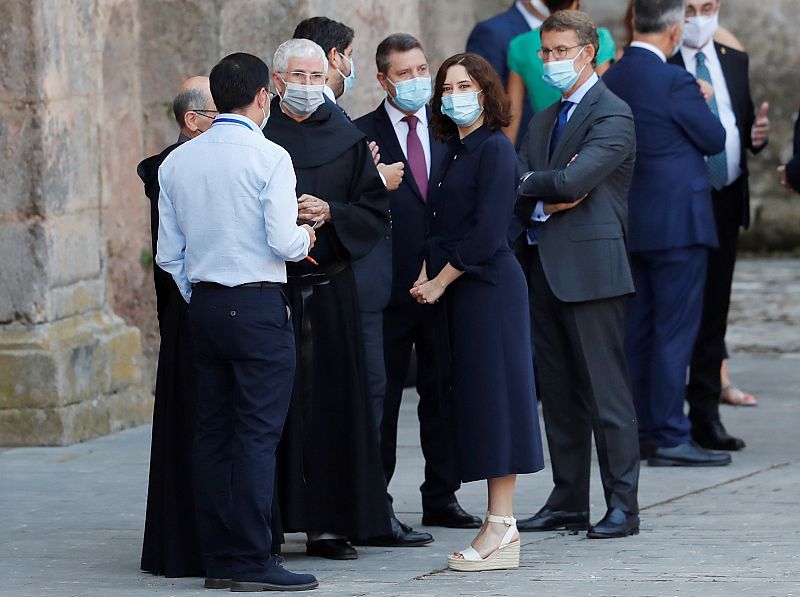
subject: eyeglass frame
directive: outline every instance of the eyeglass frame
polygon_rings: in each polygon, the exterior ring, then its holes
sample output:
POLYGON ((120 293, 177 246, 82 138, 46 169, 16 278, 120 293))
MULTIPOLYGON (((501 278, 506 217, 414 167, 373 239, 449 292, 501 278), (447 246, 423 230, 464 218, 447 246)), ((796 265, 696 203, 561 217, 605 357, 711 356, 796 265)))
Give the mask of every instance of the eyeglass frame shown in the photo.
MULTIPOLYGON (((303 81, 316 85, 320 84, 324 84, 327 77, 324 72, 317 72, 309 73, 302 71, 290 71, 279 73, 282 75, 295 78, 303 77, 303 81), (321 82, 315 84, 313 78, 317 77, 321 78, 321 82)), ((300 84, 296 81, 287 81, 284 78, 284 83, 289 82, 300 84)))
POLYGON ((563 55, 555 55, 556 60, 562 60, 567 59, 568 54, 570 50, 581 47, 584 47, 588 44, 577 44, 577 45, 566 47, 561 46, 551 49, 540 48, 537 52, 537 56, 543 61, 545 60, 545 56, 553 55, 554 52, 563 52, 563 55))
POLYGON ((202 109, 190 109, 186 111, 189 112, 194 112, 203 116, 207 118, 214 119, 219 113, 220 112, 216 110, 202 109), (210 116, 205 112, 213 113, 214 115, 215 116, 210 116))

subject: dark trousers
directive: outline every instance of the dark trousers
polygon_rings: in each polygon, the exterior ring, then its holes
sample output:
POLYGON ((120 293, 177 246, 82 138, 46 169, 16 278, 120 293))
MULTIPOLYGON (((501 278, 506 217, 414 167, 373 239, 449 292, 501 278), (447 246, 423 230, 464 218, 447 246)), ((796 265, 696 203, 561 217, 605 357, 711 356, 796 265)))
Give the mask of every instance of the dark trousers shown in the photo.
POLYGON ((290 399, 295 362, 294 339, 287 302, 280 288, 232 288, 198 285, 193 290, 190 314, 198 379, 197 424, 194 447, 194 480, 197 503, 198 527, 208 576, 241 580, 256 580, 263 577, 270 564, 270 514, 275 472, 275 451, 281 435, 290 399))
POLYGON ((360 312, 361 320, 361 325, 364 348, 368 387, 376 428, 379 432, 382 423, 387 381, 384 348, 383 312, 365 312, 360 312))
POLYGON ((537 247, 531 247, 530 276, 534 338, 540 394, 553 473, 554 487, 546 503, 555 510, 589 511, 591 451, 591 438, 594 431, 602 482, 607 505, 632 513, 638 513, 639 452, 636 416, 632 400, 623 342, 625 296, 579 303, 563 303, 553 293, 544 274, 537 247))
POLYGON ((419 396, 418 413, 422 451, 425 458, 425 480, 421 487, 423 509, 438 509, 455 500, 454 493, 460 486, 455 448, 455 434, 452 418, 446 410, 448 381, 448 341, 444 320, 443 304, 425 305, 410 302, 388 307, 384 312, 384 345, 387 382, 381 429, 381 450, 387 486, 395 472, 398 422, 402 395, 409 367, 412 348, 416 346, 417 364, 416 386, 419 396))
POLYGON ((637 295, 628 302, 626 317, 626 349, 631 375, 634 400, 639 421, 640 444, 647 448, 676 446, 690 441, 690 424, 683 410, 687 369, 700 322, 708 251, 706 247, 695 246, 667 250, 636 253, 631 255, 631 266, 637 295))
POLYGON ((747 183, 737 181, 722 190, 712 192, 716 224, 719 240, 719 248, 709 250, 707 273, 705 279, 702 318, 691 359, 689 383, 686 389, 686 398, 690 406, 689 417, 692 423, 705 423, 719 420, 719 399, 721 390, 720 371, 722 362, 727 356, 725 339, 740 225, 739 208, 742 190, 739 185, 747 183))

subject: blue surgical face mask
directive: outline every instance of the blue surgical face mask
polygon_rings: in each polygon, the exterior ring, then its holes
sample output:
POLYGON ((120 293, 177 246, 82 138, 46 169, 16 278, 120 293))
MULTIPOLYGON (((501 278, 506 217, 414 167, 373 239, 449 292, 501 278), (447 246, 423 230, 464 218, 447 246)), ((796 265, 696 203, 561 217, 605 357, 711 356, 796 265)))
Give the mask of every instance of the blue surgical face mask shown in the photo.
POLYGON ((543 67, 544 73, 542 78, 547 84, 563 93, 571 89, 587 65, 586 65, 579 71, 575 71, 574 63, 584 50, 585 45, 574 58, 543 63, 543 67))
POLYGON ((392 102, 399 108, 407 112, 416 112, 424 106, 429 101, 432 94, 431 77, 419 77, 394 83, 387 76, 387 81, 395 87, 396 93, 395 97, 391 98, 392 102))
POLYGON ((441 110, 443 114, 451 119, 457 126, 464 127, 468 127, 475 123, 480 116, 483 110, 478 100, 478 94, 481 92, 469 91, 471 92, 453 93, 447 96, 443 95, 441 99, 442 103, 441 110))
POLYGON ((337 68, 337 70, 343 78, 344 85, 342 95, 346 94, 348 91, 352 89, 355 83, 356 76, 354 62, 352 57, 348 57, 343 54, 341 54, 342 57, 347 59, 350 65, 350 72, 348 75, 344 75, 341 70, 337 68))

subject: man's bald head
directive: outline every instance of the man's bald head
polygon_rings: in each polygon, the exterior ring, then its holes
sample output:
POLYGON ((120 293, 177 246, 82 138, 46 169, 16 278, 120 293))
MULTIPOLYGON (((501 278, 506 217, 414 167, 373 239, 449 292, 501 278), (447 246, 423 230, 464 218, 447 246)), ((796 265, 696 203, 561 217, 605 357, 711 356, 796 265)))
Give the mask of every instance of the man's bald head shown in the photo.
POLYGON ((183 134, 191 138, 209 129, 217 113, 215 104, 211 95, 209 78, 204 76, 194 76, 187 79, 181 84, 179 92, 173 101, 173 112, 183 134))

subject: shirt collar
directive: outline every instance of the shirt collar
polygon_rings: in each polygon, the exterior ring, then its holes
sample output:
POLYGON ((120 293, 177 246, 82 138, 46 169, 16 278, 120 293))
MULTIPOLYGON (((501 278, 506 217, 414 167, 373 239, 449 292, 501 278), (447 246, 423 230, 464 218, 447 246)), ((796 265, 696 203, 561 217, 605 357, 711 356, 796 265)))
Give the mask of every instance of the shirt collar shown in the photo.
POLYGON ((563 98, 562 101, 568 101, 577 104, 579 104, 592 87, 599 81, 599 76, 594 72, 591 77, 586 81, 571 95, 567 98, 563 98))
POLYGON ((463 139, 459 139, 458 134, 455 135, 454 140, 457 146, 463 146, 466 151, 470 152, 482 143, 486 138, 493 133, 484 124, 463 139))
MULTIPOLYGON (((407 115, 390 103, 387 97, 384 101, 384 106, 394 128, 397 127, 398 123, 407 115)), ((427 113, 426 106, 422 106, 414 115, 419 119, 419 123, 427 128, 428 124, 427 113)))
POLYGON ((660 49, 653 45, 646 42, 636 40, 630 43, 629 47, 636 47, 647 50, 652 52, 658 56, 662 62, 667 63, 667 57, 660 49))
POLYGON ((327 85, 325 85, 323 89, 323 93, 335 104, 337 104, 338 103, 336 99, 335 95, 332 89, 327 85))
POLYGON ((256 123, 244 115, 232 113, 219 113, 214 120, 214 124, 217 124, 217 121, 222 120, 221 124, 232 124, 224 121, 235 121, 240 122, 252 130, 258 132, 260 129, 260 125, 256 123))
POLYGON ((525 20, 529 26, 531 30, 539 28, 543 22, 543 21, 528 11, 522 3, 518 0, 515 3, 515 7, 525 20))
POLYGON ((680 51, 685 64, 689 65, 690 61, 694 61, 697 54, 701 52, 705 55, 707 61, 713 56, 716 51, 715 49, 713 37, 701 48, 692 48, 685 45, 681 45, 680 51))

